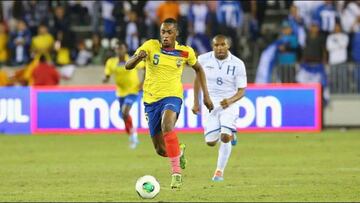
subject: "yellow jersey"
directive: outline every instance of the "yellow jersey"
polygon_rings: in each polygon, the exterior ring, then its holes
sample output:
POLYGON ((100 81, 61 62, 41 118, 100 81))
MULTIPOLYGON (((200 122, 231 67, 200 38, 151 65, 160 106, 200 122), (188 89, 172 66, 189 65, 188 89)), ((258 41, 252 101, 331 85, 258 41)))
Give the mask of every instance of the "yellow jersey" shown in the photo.
POLYGON ((124 97, 131 94, 138 94, 138 93, 140 89, 140 81, 138 76, 138 72, 139 68, 143 68, 144 67, 144 63, 139 63, 134 69, 130 70, 126 70, 125 68, 125 64, 129 57, 128 55, 125 56, 125 60, 124 62, 120 62, 118 57, 113 57, 109 58, 106 62, 104 73, 108 76, 113 75, 116 85, 116 95, 120 97, 124 97))
POLYGON ((179 45, 177 41, 175 44, 175 49, 163 48, 159 40, 152 39, 148 40, 141 46, 136 50, 135 54, 138 54, 140 50, 144 50, 147 54, 147 56, 144 61, 145 61, 145 65, 146 71, 143 89, 144 92, 143 97, 144 102, 148 103, 152 103, 162 99, 166 97, 174 97, 183 98, 183 88, 181 80, 182 73, 184 68, 186 64, 190 66, 195 65, 197 61, 194 50, 191 47, 183 45, 179 45))
POLYGON ((42 35, 38 35, 34 37, 33 37, 32 41, 32 45, 31 45, 34 50, 41 54, 46 54, 50 52, 52 50, 54 42, 54 39, 51 34, 44 34, 42 35))

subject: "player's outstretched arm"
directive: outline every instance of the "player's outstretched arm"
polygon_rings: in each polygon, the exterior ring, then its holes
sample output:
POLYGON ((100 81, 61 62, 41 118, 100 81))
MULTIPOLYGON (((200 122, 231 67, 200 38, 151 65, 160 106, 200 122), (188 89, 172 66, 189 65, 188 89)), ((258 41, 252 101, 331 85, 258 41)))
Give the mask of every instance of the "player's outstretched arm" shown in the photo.
POLYGON ((225 99, 223 99, 220 103, 220 104, 224 110, 226 108, 229 106, 239 100, 244 96, 245 92, 245 88, 238 88, 238 90, 232 97, 225 99))
POLYGON ((199 99, 200 91, 200 85, 198 81, 199 81, 197 77, 197 74, 194 80, 194 103, 192 108, 192 112, 195 114, 198 114, 200 111, 199 99))
POLYGON ((126 62, 125 67, 128 70, 134 69, 138 63, 142 60, 147 57, 147 53, 143 50, 142 50, 137 54, 135 55, 126 62))
POLYGON ((196 79, 200 85, 202 90, 203 90, 204 103, 207 108, 208 108, 209 112, 214 108, 208 92, 206 81, 205 74, 201 65, 197 62, 191 67, 195 70, 196 74, 196 79))

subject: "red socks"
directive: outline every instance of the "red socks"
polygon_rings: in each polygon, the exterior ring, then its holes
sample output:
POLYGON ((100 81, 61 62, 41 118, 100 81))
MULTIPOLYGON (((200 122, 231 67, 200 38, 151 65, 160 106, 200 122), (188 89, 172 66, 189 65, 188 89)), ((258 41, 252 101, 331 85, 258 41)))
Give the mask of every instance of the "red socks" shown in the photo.
POLYGON ((125 120, 125 129, 128 134, 131 135, 133 129, 133 125, 131 116, 129 115, 125 120))
POLYGON ((165 134, 164 135, 164 140, 166 148, 166 151, 169 158, 178 157, 180 155, 180 151, 179 142, 177 137, 175 131, 171 131, 165 134))
POLYGON ((172 170, 172 174, 176 173, 179 174, 181 173, 180 162, 180 151, 179 142, 177 137, 175 131, 172 131, 165 134, 164 135, 164 140, 166 148, 167 154, 170 160, 172 170))

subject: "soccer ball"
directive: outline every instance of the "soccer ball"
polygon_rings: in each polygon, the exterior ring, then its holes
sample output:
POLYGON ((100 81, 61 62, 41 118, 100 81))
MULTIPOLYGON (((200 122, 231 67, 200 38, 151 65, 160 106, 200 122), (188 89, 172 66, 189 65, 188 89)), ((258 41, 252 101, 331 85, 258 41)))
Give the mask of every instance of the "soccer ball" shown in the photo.
POLYGON ((156 178, 150 175, 146 175, 141 177, 136 181, 135 189, 138 194, 141 198, 148 199, 154 198, 160 191, 160 185, 156 178))

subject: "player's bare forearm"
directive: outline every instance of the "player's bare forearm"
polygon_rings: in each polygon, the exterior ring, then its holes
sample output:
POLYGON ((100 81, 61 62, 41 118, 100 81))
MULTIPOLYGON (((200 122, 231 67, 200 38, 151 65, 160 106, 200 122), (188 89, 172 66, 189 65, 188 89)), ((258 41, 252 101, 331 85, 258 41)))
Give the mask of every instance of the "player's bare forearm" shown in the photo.
POLYGON ((204 95, 204 97, 209 95, 206 82, 205 74, 200 64, 197 62, 193 67, 194 71, 195 69, 196 74, 196 78, 195 78, 200 85, 204 95))
POLYGON ((197 74, 194 80, 194 103, 192 108, 192 112, 195 114, 198 114, 200 111, 199 99, 200 89, 200 85, 198 81, 197 74))
POLYGON ((238 88, 238 89, 237 93, 233 96, 229 98, 228 99, 229 102, 231 102, 231 104, 236 102, 242 98, 244 96, 245 92, 245 88, 238 88))
POLYGON ((135 55, 126 62, 125 67, 128 70, 134 69, 139 62, 144 59, 147 55, 145 51, 141 50, 138 54, 135 55))
POLYGON ((196 74, 194 81, 194 104, 195 102, 197 103, 199 102, 200 86, 200 84, 199 84, 197 75, 196 74))
POLYGON ((125 68, 128 70, 134 69, 138 63, 142 60, 139 56, 138 58, 138 55, 135 55, 135 56, 128 60, 125 65, 125 68))
POLYGON ((210 112, 213 108, 213 104, 210 98, 209 93, 207 87, 205 74, 201 66, 197 61, 196 64, 193 66, 191 67, 195 70, 196 74, 196 79, 198 84, 199 83, 201 87, 203 92, 204 102, 205 105, 208 109, 210 112))
POLYGON ((226 108, 232 104, 238 101, 244 96, 245 92, 245 88, 238 88, 238 92, 237 90, 236 94, 229 98, 225 99, 220 102, 220 105, 224 108, 226 108))

